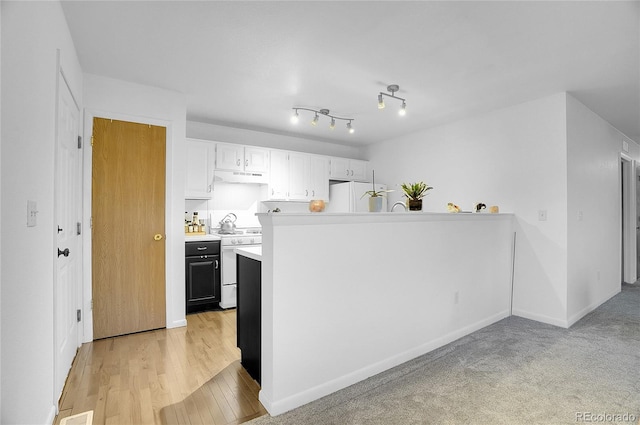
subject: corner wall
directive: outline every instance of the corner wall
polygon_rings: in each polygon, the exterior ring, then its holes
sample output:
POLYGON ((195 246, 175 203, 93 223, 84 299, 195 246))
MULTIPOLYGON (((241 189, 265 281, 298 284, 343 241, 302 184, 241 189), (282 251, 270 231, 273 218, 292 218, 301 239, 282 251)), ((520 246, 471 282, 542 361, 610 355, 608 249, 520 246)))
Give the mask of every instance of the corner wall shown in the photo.
MULTIPOLYGON (((515 212, 517 237, 514 279, 513 314, 560 326, 566 326, 567 290, 567 206, 566 95, 561 93, 549 97, 498 110, 481 116, 417 133, 370 146, 368 157, 376 171, 376 178, 396 191, 389 195, 390 205, 403 198, 399 185, 403 182, 424 181, 435 188, 425 197, 424 210, 435 212, 446 212, 447 202, 453 202, 467 211, 471 210, 476 202, 500 206, 500 212, 515 212), (540 222, 537 215, 540 210, 546 211, 546 220, 540 222)), ((482 248, 484 241, 478 240, 478 249, 482 248)))
POLYGON ((629 143, 629 151, 623 153, 638 161, 640 149, 638 145, 571 96, 567 96, 568 182, 568 304, 568 323, 572 324, 620 291, 622 278, 620 265, 622 256, 620 236, 622 227, 621 216, 621 178, 620 165, 623 141, 629 143))
POLYGON ((35 2, 1 1, 0 5, 1 15, 2 68, 1 73, 2 152, 1 161, 1 266, 1 343, 2 409, 0 422, 4 424, 39 424, 52 423, 55 414, 54 377, 53 281, 55 236, 54 219, 54 179, 57 72, 57 51, 60 51, 61 65, 75 95, 82 93, 82 74, 73 43, 59 2, 35 2), (38 212, 36 227, 26 227, 26 200, 37 200, 38 212))
MULTIPOLYGON (((163 89, 136 84, 94 75, 85 75, 85 119, 84 138, 90 141, 93 116, 148 123, 167 127, 166 186, 166 276, 167 328, 186 326, 185 310, 184 267, 184 234, 183 221, 185 164, 186 102, 184 95, 163 89)), ((86 231, 83 243, 85 248, 84 293, 85 311, 90 311, 91 289, 91 243, 89 235, 86 231)), ((91 157, 90 149, 85 149, 84 164, 84 193, 85 221, 90 217, 91 183, 91 157)), ((85 320, 85 342, 93 339, 92 320, 85 320)))

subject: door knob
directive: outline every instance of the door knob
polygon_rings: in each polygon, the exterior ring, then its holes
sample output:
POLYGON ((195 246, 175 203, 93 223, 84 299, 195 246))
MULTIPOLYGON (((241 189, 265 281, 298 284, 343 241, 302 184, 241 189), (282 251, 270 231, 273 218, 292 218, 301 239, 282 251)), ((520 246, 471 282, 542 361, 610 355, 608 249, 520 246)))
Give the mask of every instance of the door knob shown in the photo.
POLYGON ((155 234, 154 236, 154 240, 157 241, 159 241, 163 239, 163 236, 160 234, 155 234))
POLYGON ((65 250, 60 250, 58 247, 58 257, 62 255, 65 257, 68 257, 70 253, 70 252, 68 248, 63 249, 65 250))

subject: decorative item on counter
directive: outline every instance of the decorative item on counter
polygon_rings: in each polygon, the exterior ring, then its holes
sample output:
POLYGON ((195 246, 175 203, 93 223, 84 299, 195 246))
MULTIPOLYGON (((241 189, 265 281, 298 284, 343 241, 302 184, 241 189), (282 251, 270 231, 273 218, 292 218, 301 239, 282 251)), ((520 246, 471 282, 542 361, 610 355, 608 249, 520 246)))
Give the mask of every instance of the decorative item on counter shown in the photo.
POLYGON ((312 212, 323 212, 325 208, 325 204, 324 200, 311 200, 309 203, 309 211, 312 212))
POLYGON ((410 211, 422 211, 422 198, 427 194, 428 190, 434 189, 422 181, 408 184, 404 183, 401 184, 401 187, 407 200, 410 211))
POLYGON ((476 203, 474 206, 474 210, 477 214, 478 213, 482 212, 482 210, 486 209, 486 204, 482 203, 476 203))
POLYGON ((375 170, 372 170, 372 191, 367 191, 362 195, 361 200, 364 196, 369 195, 369 212, 380 212, 382 209, 382 197, 386 195, 386 193, 393 191, 391 190, 383 190, 377 191, 375 185, 375 170))
POLYGON ((494 205, 489 207, 489 213, 493 213, 495 214, 499 213, 499 207, 496 205, 494 205))
POLYGON ((457 213, 461 211, 461 208, 458 206, 450 202, 447 205, 448 212, 455 213, 457 213))

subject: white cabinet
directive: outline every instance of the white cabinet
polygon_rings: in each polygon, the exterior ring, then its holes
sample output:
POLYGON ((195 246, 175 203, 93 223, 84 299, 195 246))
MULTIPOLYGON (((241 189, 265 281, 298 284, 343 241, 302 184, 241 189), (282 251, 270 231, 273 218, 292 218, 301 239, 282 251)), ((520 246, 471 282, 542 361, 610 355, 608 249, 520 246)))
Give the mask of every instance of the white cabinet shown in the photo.
POLYGON ((296 152, 278 151, 272 150, 270 154, 270 168, 269 199, 274 200, 301 201, 308 201, 314 199, 322 199, 328 201, 329 183, 329 170, 327 157, 296 152))
POLYGON ((188 139, 186 141, 186 163, 185 196, 186 199, 210 199, 212 196, 212 186, 215 156, 215 145, 211 142, 188 139))
POLYGON ((330 157, 330 179, 334 180, 355 181, 369 181, 368 176, 368 162, 366 161, 335 157, 330 157))
POLYGON ((310 155, 309 180, 309 199, 312 199, 329 201, 329 160, 327 157, 315 155, 310 155))
POLYGON ((260 173, 268 171, 269 161, 269 150, 263 148, 223 143, 217 143, 216 148, 215 168, 220 170, 239 171, 253 172, 260 173))
POLYGON ((270 170, 268 192, 269 200, 287 200, 289 188, 289 173, 288 152, 271 150, 270 155, 270 170))

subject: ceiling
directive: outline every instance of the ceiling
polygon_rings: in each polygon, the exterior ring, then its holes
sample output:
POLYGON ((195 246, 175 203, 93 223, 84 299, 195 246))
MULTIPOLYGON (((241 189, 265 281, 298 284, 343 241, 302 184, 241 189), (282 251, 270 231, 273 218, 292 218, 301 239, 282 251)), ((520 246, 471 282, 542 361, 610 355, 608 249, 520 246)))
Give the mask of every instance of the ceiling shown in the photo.
POLYGON ((186 96, 188 120, 310 138, 316 140, 355 146, 378 142, 567 90, 571 94, 631 138, 640 141, 640 2, 580 1, 557 2, 359 1, 65 1, 61 2, 84 72, 179 91, 186 96), (300 111, 300 122, 294 126, 290 121, 293 107, 330 110, 332 114, 353 119, 354 134, 349 134, 343 120, 331 131, 328 117, 321 117, 318 126, 309 125, 314 113, 300 111), (377 95, 392 83, 401 86, 396 95, 407 99, 407 116, 397 116, 401 101, 386 98, 386 109, 378 110, 377 95))

